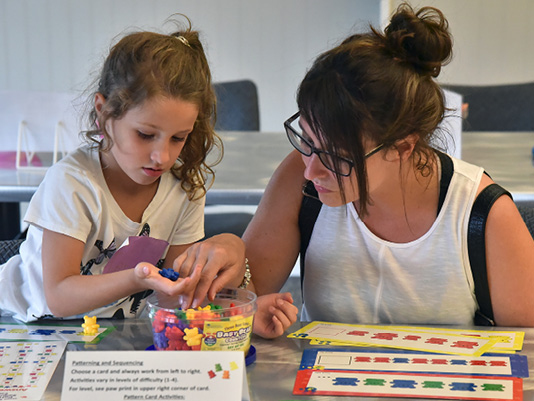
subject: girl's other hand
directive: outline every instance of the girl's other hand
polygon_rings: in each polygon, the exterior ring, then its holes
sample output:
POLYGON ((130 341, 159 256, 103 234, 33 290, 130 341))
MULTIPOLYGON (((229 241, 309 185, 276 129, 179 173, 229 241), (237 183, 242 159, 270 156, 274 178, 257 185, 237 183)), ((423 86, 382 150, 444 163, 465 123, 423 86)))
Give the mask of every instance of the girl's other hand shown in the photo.
POLYGON ((179 272, 181 278, 191 276, 199 269, 201 270, 200 279, 196 281, 196 287, 188 286, 189 291, 183 294, 184 303, 183 307, 196 307, 200 305, 207 295, 208 299, 212 301, 217 293, 226 286, 238 287, 244 277, 245 253, 244 243, 238 236, 231 234, 220 234, 192 245, 174 260, 173 266, 174 270, 179 272))
POLYGON ((298 308, 293 305, 293 299, 290 293, 273 293, 257 297, 257 311, 254 319, 253 328, 254 333, 264 338, 273 338, 281 336, 297 319, 298 308))
POLYGON ((197 286, 201 276, 201 268, 195 268, 190 276, 183 278, 178 278, 175 282, 163 276, 159 273, 160 269, 149 263, 145 262, 138 263, 134 270, 136 279, 140 280, 142 287, 151 289, 159 293, 168 298, 175 298, 179 295, 193 291, 197 286))

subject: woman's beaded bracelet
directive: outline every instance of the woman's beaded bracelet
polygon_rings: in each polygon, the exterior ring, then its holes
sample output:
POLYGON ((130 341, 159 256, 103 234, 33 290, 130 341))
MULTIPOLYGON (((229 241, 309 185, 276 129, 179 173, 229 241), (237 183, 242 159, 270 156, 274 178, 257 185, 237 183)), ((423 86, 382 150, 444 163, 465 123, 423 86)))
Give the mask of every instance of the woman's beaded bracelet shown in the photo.
POLYGON ((245 258, 245 271, 243 279, 241 283, 237 288, 246 289, 249 284, 251 280, 251 274, 250 269, 247 258, 245 258))

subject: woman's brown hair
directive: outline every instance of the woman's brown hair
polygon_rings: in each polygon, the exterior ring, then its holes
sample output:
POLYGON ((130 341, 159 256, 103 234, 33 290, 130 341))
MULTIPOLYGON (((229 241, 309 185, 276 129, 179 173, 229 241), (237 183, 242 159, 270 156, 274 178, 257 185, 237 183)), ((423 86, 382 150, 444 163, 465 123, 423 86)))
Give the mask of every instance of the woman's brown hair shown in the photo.
MULTIPOLYGON (((341 154, 354 162, 360 199, 360 213, 365 214, 369 200, 365 159, 365 143, 382 144, 387 148, 395 146, 398 141, 412 134, 419 135, 414 151, 414 166, 425 175, 430 175, 431 150, 430 140, 445 113, 443 93, 435 80, 444 64, 450 60, 452 53, 452 38, 448 29, 448 22, 438 9, 426 6, 415 12, 408 4, 402 4, 395 12, 383 34, 372 27, 368 33, 352 35, 336 47, 318 57, 300 85, 297 96, 299 110, 319 139, 324 149, 333 154, 341 154)), ((341 176, 337 175, 338 182, 343 191, 341 176)))

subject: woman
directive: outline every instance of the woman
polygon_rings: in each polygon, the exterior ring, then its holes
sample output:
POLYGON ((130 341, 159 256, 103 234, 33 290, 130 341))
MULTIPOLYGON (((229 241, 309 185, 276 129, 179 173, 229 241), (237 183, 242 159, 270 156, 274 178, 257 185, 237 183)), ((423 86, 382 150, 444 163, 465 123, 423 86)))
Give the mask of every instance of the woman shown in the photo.
POLYGON ((431 144, 440 143, 436 129, 446 113, 443 94, 435 79, 451 56, 452 42, 447 21, 439 10, 429 7, 415 11, 404 3, 396 11, 383 34, 372 28, 370 32, 351 36, 338 46, 319 56, 303 80, 297 93, 298 113, 285 122, 288 138, 296 150, 285 159, 272 177, 255 216, 244 235, 254 288, 259 295, 279 291, 293 268, 302 245, 304 265, 302 319, 368 323, 418 324, 473 324, 478 306, 469 252, 484 254, 494 323, 504 326, 534 326, 534 243, 510 196, 499 196, 486 219, 485 250, 470 248, 468 241, 469 220, 476 197, 494 182, 481 168, 453 158, 434 149, 431 144), (304 200, 316 196, 322 202, 317 218, 309 216, 304 200), (302 225, 306 218, 314 220, 313 231, 304 230, 302 225))

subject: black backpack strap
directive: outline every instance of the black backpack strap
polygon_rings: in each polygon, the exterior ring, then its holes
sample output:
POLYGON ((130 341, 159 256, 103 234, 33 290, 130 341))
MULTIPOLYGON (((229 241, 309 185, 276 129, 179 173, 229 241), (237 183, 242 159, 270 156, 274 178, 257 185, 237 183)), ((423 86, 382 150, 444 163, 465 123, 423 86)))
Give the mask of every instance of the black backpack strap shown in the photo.
POLYGON ((305 255, 311 236, 313 229, 315 223, 322 205, 322 204, 318 198, 318 194, 312 182, 308 181, 303 187, 302 193, 304 194, 299 215, 299 227, 301 239, 300 250, 300 272, 301 290, 302 290, 305 268, 305 255))
POLYGON ((440 189, 438 203, 438 207, 437 214, 438 216, 444 203, 447 193, 454 171, 454 166, 451 157, 441 151, 435 150, 435 151, 439 158, 441 166, 440 189))
POLYGON ((468 230, 468 250, 469 260, 473 276, 475 293, 479 308, 475 316, 475 324, 483 326, 491 326, 495 325, 493 312, 489 288, 486 263, 485 228, 488 215, 491 208, 495 201, 503 195, 508 195, 512 198, 511 194, 503 188, 497 184, 493 183, 488 186, 481 191, 474 202, 469 221, 468 230))

